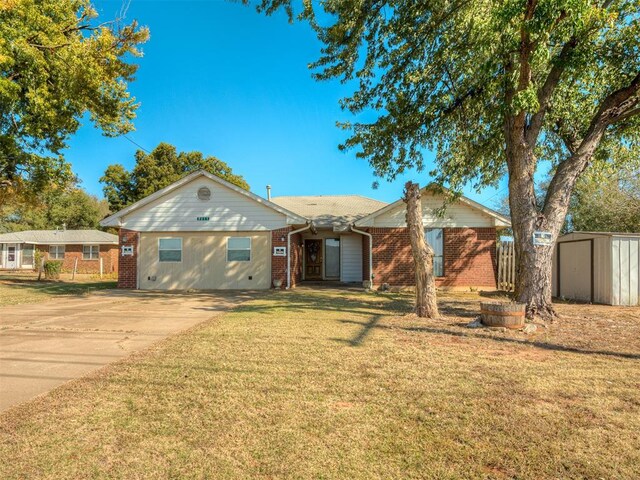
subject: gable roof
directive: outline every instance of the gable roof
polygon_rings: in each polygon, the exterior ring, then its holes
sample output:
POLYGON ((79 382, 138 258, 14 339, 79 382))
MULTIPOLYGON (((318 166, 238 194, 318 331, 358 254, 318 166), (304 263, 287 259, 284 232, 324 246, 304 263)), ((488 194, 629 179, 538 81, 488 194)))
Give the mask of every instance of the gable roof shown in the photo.
MULTIPOLYGON (((510 219, 496 211, 485 206, 462 195, 456 200, 464 204, 482 212, 487 215, 497 220, 496 226, 505 227, 510 227, 511 223, 510 219)), ((354 226, 369 226, 368 223, 380 215, 393 210, 401 205, 405 205, 402 198, 356 221, 354 226)), ((427 193, 437 194, 438 192, 434 186, 429 185, 421 189, 422 194, 427 193)), ((442 190, 445 194, 449 190, 444 187, 437 186, 437 188, 442 190)))
POLYGON ((104 219, 99 224, 103 226, 119 226, 121 218, 151 203, 200 177, 205 177, 250 199, 284 215, 294 223, 307 223, 307 219, 257 195, 249 191, 243 189, 223 179, 204 170, 199 170, 185 176, 164 188, 132 204, 104 219))
POLYGON ((316 196, 283 196, 271 198, 273 202, 311 220, 315 226, 320 227, 349 224, 385 206, 386 203, 359 195, 318 195, 316 196))
POLYGON ((0 234, 0 243, 19 243, 48 245, 71 244, 118 244, 118 236, 97 230, 29 230, 10 233, 0 234))

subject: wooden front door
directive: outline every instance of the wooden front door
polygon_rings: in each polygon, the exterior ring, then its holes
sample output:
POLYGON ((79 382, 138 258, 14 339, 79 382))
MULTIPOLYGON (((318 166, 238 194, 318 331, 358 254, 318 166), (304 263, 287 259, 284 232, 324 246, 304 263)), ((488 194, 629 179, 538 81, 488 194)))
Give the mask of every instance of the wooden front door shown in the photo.
POLYGON ((305 239, 305 279, 309 280, 322 279, 322 264, 323 260, 322 251, 322 240, 318 239, 305 239))

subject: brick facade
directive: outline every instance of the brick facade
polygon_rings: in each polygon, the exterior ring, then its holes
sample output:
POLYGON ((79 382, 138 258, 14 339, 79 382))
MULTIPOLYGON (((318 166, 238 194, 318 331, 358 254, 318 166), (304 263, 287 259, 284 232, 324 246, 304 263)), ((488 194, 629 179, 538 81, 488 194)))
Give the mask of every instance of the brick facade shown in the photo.
POLYGON ((273 256, 273 248, 278 247, 287 247, 287 237, 292 228, 290 227, 283 228, 271 231, 272 237, 271 268, 272 287, 274 281, 278 280, 281 281, 282 287, 280 288, 286 288, 287 284, 287 256, 273 256))
MULTIPOLYGON (((441 287, 496 287, 496 228, 444 228, 444 276, 436 278, 436 286, 441 287)), ((415 286, 415 274, 409 236, 407 228, 371 228, 367 230, 373 235, 373 261, 374 285, 388 284, 392 286, 415 286)), ((363 242, 363 265, 368 265, 368 259, 364 258, 365 245, 363 242)))
MULTIPOLYGON (((64 259, 57 261, 62 261, 62 272, 72 272, 77 261, 76 272, 82 274, 100 274, 100 264, 99 259, 89 260, 83 259, 83 245, 66 244, 65 247, 64 259)), ((108 274, 118 272, 118 245, 104 244, 99 246, 99 257, 102 261, 104 274, 108 274)), ((48 260, 56 260, 49 257, 49 245, 36 245, 34 248, 44 254, 44 258, 48 260)))
POLYGON ((137 289, 137 263, 139 251, 138 247, 140 234, 137 232, 125 229, 120 229, 118 234, 120 247, 125 246, 133 246, 133 256, 122 256, 120 250, 118 251, 119 259, 118 282, 118 288, 129 289, 137 289))
MULTIPOLYGON (((291 288, 295 287, 302 279, 302 235, 298 233, 291 236, 291 250, 289 253, 291 256, 291 288)), ((273 252, 271 252, 271 265, 272 287, 273 281, 278 279, 282 281, 282 289, 286 288, 287 284, 287 257, 273 256, 273 252)), ((288 235, 293 229, 293 227, 286 227, 272 231, 272 248, 278 246, 287 247, 287 239, 288 235)))
POLYGON ((362 239, 362 266, 363 272, 362 277, 363 281, 370 281, 370 249, 372 239, 365 235, 361 235, 362 239))

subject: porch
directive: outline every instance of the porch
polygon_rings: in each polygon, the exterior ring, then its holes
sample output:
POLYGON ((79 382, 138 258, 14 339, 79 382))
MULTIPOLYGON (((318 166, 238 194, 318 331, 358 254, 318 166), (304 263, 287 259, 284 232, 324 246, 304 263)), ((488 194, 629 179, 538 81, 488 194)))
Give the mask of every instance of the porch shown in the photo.
POLYGON ((348 230, 342 231, 326 228, 313 231, 306 231, 302 234, 297 246, 301 252, 301 279, 306 285, 310 285, 328 282, 338 285, 353 284, 361 285, 364 278, 363 261, 363 242, 369 240, 362 235, 348 230))

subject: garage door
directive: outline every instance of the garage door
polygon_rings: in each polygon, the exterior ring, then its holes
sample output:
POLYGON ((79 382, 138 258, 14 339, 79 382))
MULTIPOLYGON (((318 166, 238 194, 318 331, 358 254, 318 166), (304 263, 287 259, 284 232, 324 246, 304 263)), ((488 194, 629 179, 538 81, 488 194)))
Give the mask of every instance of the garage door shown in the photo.
POLYGON ((270 287, 271 267, 270 244, 270 232, 255 233, 189 232, 187 233, 143 233, 140 238, 139 283, 141 289, 183 290, 188 289, 265 289, 270 287))

